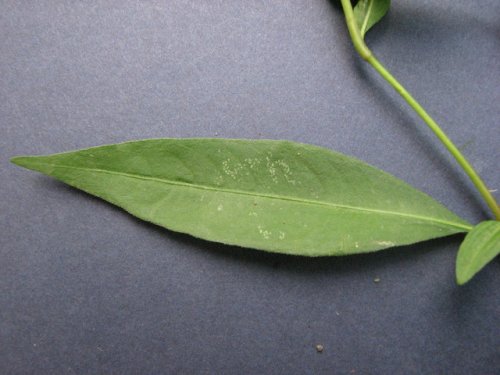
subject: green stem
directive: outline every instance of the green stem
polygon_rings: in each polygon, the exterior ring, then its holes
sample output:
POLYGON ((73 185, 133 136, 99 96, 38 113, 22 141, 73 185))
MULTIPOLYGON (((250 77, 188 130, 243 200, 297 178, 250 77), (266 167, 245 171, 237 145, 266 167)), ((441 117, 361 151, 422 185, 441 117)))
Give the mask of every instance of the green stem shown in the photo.
POLYGON ((500 209, 497 203, 483 181, 475 170, 450 139, 446 134, 426 111, 396 79, 375 57, 365 43, 358 28, 353 12, 352 6, 350 0, 341 0, 349 32, 355 48, 362 58, 368 62, 406 101, 410 106, 423 120, 434 133, 456 160, 469 177, 490 208, 496 219, 500 222, 500 209))
POLYGON ((494 198, 479 175, 459 150, 445 133, 433 119, 415 99, 411 95, 385 68, 372 54, 367 60, 377 71, 406 101, 411 107, 424 121, 435 134, 453 156, 472 181, 494 214, 497 220, 500 220, 500 210, 494 198))
POLYGON ((352 41, 356 50, 365 61, 372 55, 372 53, 365 43, 358 27, 355 19, 352 6, 350 0, 341 0, 342 5, 344 12, 348 28, 352 41))

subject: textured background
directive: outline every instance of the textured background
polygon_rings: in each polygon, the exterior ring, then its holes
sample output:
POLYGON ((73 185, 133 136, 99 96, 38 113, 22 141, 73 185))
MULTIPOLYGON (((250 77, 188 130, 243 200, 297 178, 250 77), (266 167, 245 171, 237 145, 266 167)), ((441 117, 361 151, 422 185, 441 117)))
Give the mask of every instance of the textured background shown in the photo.
MULTIPOLYGON (((497 259, 467 285, 459 288, 454 283, 454 260, 462 235, 360 256, 314 259, 275 255, 202 241, 141 222, 117 208, 53 180, 8 164, 11 155, 43 154, 141 138, 162 137, 218 137, 287 139, 324 146, 360 158, 393 174, 428 193, 474 224, 488 217, 488 211, 463 174, 423 124, 353 51, 337 1, 69 1, 30 1, 0 0, 0 373, 5 374, 156 374, 492 374, 500 372, 500 275, 497 259), (316 353, 315 344, 323 344, 324 352, 316 353)), ((500 188, 499 161, 500 77, 500 1, 423 1, 395 0, 389 15, 366 38, 377 55, 438 120, 492 188, 500 188)))

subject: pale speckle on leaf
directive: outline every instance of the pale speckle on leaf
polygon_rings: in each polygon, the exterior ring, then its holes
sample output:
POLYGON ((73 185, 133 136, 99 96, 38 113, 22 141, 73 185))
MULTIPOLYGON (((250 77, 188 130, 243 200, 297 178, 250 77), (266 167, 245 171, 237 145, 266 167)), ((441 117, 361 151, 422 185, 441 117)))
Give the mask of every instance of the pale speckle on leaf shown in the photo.
POLYGON ((233 179, 236 180, 239 176, 240 175, 243 168, 243 165, 240 163, 232 163, 230 157, 222 162, 222 168, 224 173, 229 176, 233 179))
POLYGON ((292 174, 291 170, 288 164, 284 160, 280 159, 276 160, 272 160, 270 156, 266 156, 266 165, 272 180, 276 185, 279 181, 279 177, 285 178, 283 179, 294 186, 297 182, 291 178, 292 174))
POLYGON ((265 239, 269 239, 272 233, 271 231, 266 230, 260 225, 257 227, 259 232, 265 239))
POLYGON ((382 246, 386 247, 390 247, 395 245, 395 243, 391 241, 376 241, 376 244, 382 246))
POLYGON ((259 166, 261 162, 258 158, 245 158, 244 160, 246 164, 251 168, 249 169, 253 169, 259 166))

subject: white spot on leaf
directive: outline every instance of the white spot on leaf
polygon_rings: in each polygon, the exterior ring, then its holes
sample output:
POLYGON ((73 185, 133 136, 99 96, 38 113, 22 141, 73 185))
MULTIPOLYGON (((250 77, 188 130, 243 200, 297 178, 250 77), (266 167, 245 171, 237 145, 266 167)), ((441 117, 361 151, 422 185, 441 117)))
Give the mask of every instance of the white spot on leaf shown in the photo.
POLYGON ((222 162, 222 168, 224 173, 229 176, 233 179, 236 180, 239 176, 241 173, 243 168, 244 168, 242 164, 238 162, 239 163, 232 163, 230 157, 222 162))
POLYGON ((260 234, 261 234, 263 238, 268 239, 269 239, 272 233, 271 231, 266 230, 260 225, 257 227, 260 234))
POLYGON ((258 158, 245 158, 244 161, 249 167, 251 169, 253 169, 259 166, 261 162, 258 158))
POLYGON ((223 183, 224 179, 222 175, 220 175, 216 177, 214 182, 216 186, 221 186, 223 183))
POLYGON ((277 184, 280 178, 282 178, 290 184, 295 185, 296 181, 291 177, 293 173, 292 173, 290 168, 288 164, 284 160, 280 159, 276 160, 272 160, 270 156, 266 156, 266 166, 273 182, 277 184))
POLYGON ((391 241, 376 241, 376 244, 382 246, 386 247, 390 247, 395 245, 395 243, 391 241))

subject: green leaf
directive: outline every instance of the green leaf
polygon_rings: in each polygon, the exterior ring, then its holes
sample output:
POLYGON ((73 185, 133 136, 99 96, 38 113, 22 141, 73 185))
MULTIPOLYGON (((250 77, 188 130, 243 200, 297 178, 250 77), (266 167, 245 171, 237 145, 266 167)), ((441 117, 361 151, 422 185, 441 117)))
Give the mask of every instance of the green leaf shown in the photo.
POLYGON ((213 241, 276 252, 310 256, 340 255, 367 252, 470 230, 471 226, 428 196, 414 189, 400 180, 360 161, 319 147, 285 141, 209 139, 155 139, 103 146, 54 155, 12 158, 13 163, 49 175, 119 206, 138 217, 170 229, 213 241))
POLYGON ((500 253, 500 222, 496 221, 484 221, 477 225, 468 233, 460 247, 458 252, 456 264, 456 278, 459 285, 465 284, 479 271, 500 253))
POLYGON ((368 30, 383 18, 388 11, 390 7, 390 0, 359 0, 353 10, 355 19, 359 29, 360 33, 363 38, 368 30))

